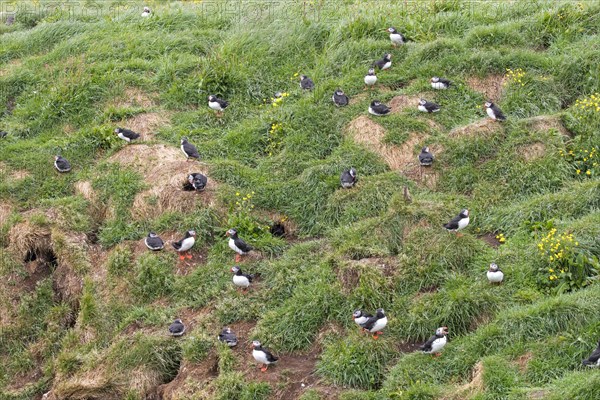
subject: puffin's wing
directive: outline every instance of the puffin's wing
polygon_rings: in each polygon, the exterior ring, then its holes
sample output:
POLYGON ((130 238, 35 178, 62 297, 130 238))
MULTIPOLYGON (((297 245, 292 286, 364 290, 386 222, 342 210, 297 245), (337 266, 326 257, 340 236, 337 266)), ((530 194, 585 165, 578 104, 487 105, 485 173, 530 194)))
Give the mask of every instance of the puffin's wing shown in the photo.
POLYGON ((378 60, 373 63, 373 66, 375 66, 379 68, 380 69, 385 65, 386 61, 382 59, 383 60, 378 60))
POLYGON ((238 238, 234 240, 234 242, 236 247, 244 252, 248 252, 252 250, 252 247, 248 245, 245 241, 239 238, 238 238))
POLYGON ((439 82, 443 83, 444 85, 448 86, 452 85, 452 82, 449 80, 444 78, 440 78, 439 82))
POLYGON ((230 104, 226 101, 221 99, 217 99, 217 101, 221 107, 221 108, 225 108, 230 104))
POLYGON ((67 170, 71 168, 71 166, 69 162, 65 159, 63 158, 59 158, 56 162, 57 166, 62 170, 67 170))
POLYGON ((500 108, 495 105, 494 104, 492 108, 494 112, 494 113, 496 116, 496 118, 501 120, 506 119, 505 115, 503 113, 500 109, 500 108))
POLYGON ((590 363, 597 363, 600 358, 600 346, 593 351, 593 353, 588 357, 587 361, 590 363))
POLYGON ((458 222, 462 219, 460 215, 459 215, 455 217, 454 217, 450 222, 444 225, 444 228, 449 229, 456 229, 459 227, 458 222))
POLYGON ((180 249, 182 245, 183 239, 182 240, 175 242, 172 243, 172 245, 176 250, 180 249))
POLYGON ((243 276, 247 278, 249 282, 253 282, 252 281, 254 278, 254 274, 242 274, 243 276))
POLYGON ((427 102, 425 105, 426 109, 431 112, 432 112, 440 108, 441 107, 437 104, 432 102, 427 102))
POLYGON ((364 317, 368 319, 364 322, 366 323, 359 324, 361 327, 366 328, 365 324, 369 323, 370 319, 375 318, 373 315, 364 313, 366 314, 362 314, 363 318, 364 317))
POLYGON ((200 156, 195 146, 189 143, 185 143, 183 146, 185 153, 190 157, 199 158, 200 156))
POLYGON ((377 316, 369 316, 369 317, 366 322, 362 325, 362 327, 368 330, 372 329, 376 322, 377 322, 378 318, 377 316))
POLYGON ((266 356, 266 359, 271 363, 276 362, 278 359, 278 357, 274 356, 271 352, 266 349, 263 348, 263 350, 266 356))
POLYGON ((433 342, 437 339, 437 336, 435 334, 428 339, 426 343, 423 344, 420 348, 420 350, 424 351, 428 351, 432 350, 432 346, 433 342))

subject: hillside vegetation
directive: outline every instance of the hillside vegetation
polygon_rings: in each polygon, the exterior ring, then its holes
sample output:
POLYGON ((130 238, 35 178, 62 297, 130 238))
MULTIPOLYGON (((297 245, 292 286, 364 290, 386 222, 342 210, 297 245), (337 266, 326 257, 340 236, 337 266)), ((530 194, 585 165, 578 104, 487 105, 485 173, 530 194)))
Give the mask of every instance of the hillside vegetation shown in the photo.
POLYGON ((19 8, 15 24, 0 27, 0 131, 9 132, 0 142, 0 399, 154 399, 234 399, 451 400, 600 399, 600 371, 580 365, 600 340, 600 291, 597 281, 600 251, 600 3, 560 1, 471 2, 459 0, 250 2, 205 1, 81 2, 68 11, 42 2, 1 2, 4 11, 19 8), (256 249, 239 265, 257 277, 246 294, 235 288, 230 270, 235 260, 224 233, 232 227, 256 249), (390 322, 378 341, 361 333, 350 317, 357 307, 371 313, 383 307, 390 322), (449 327, 450 341, 439 358, 416 350, 441 326, 449 327), (250 352, 251 340, 259 340, 281 360, 261 374, 250 352), (372 63, 388 51, 393 55, 390 71, 377 71, 378 85, 363 91, 363 78, 372 63), (197 234, 191 259, 180 260, 169 244, 192 228, 197 234), (471 222, 460 237, 441 228, 464 207, 470 210, 471 222), (185 192, 181 187, 190 172, 204 172, 209 180, 205 193, 185 192), (152 230, 167 242, 163 252, 148 252, 142 240, 152 230), (509 118, 502 123, 488 119, 482 103, 494 100, 509 118), (201 161, 187 161, 178 147, 183 136, 198 147, 201 161), (240 344, 231 349, 216 340, 224 325, 236 331, 240 344), (209 93, 231 102, 221 118, 206 106, 209 93), (432 169, 420 169, 416 157, 426 144, 437 157, 432 169), (356 187, 341 189, 339 173, 352 166, 359 172, 356 187), (377 98, 393 108, 386 118, 369 115, 366 108, 377 98), (485 272, 494 261, 506 275, 502 285, 489 285, 485 272), (393 25, 412 41, 393 49, 386 29, 393 25), (143 137, 129 145, 113 133, 117 126, 133 129, 143 137), (441 104, 441 112, 427 115, 416 110, 419 97, 441 104), (184 337, 170 337, 166 328, 177 317, 188 326, 184 337), (340 87, 352 98, 348 107, 334 107, 330 96, 340 87), (433 76, 449 78, 454 84, 448 91, 432 91, 429 80, 433 76), (58 152, 72 163, 72 172, 60 175, 52 166, 58 152), (298 84, 301 73, 315 80, 315 90, 303 93, 298 84), (276 221, 286 226, 286 238, 272 237, 268 228, 276 221), (153 9, 151 18, 139 17, 144 4, 153 9))

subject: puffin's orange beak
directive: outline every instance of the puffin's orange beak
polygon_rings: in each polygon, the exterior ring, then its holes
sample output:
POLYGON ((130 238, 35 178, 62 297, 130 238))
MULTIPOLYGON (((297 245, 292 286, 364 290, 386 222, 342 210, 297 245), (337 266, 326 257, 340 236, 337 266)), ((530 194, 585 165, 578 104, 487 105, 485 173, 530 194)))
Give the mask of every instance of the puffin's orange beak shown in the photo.
POLYGON ((230 236, 228 231, 227 233, 226 231, 226 237, 229 237, 230 236))

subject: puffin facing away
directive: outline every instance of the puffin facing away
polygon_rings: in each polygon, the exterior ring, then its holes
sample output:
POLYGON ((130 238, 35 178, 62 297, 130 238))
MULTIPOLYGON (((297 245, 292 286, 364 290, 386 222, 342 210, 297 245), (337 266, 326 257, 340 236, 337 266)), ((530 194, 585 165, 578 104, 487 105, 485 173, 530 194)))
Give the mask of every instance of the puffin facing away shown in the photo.
POLYGON ((440 111, 440 107, 437 103, 430 102, 424 99, 420 99, 419 101, 418 110, 422 112, 424 112, 431 113, 440 111))
POLYGON ((348 169, 350 170, 344 170, 341 175, 340 177, 341 185, 343 188, 350 188, 354 186, 357 180, 357 174, 355 169, 353 168, 348 169))
POLYGON ((195 146, 189 143, 187 138, 185 137, 181 139, 181 145, 180 147, 182 151, 188 160, 191 158, 199 159, 201 157, 200 156, 195 146))
POLYGON ((236 335, 235 334, 230 328, 226 327, 224 327, 218 336, 218 340, 226 344, 230 347, 234 347, 238 344, 238 340, 236 335))
POLYGON ((179 260, 183 260, 186 258, 190 259, 192 258, 191 254, 186 253, 192 248, 195 243, 195 238, 196 234, 194 230, 190 230, 185 233, 185 237, 176 242, 173 242, 172 245, 175 250, 180 253, 179 260))
POLYGON ((275 222, 270 228, 270 232, 272 236, 277 237, 281 237, 281 238, 285 237, 286 233, 285 226, 282 222, 275 222))
POLYGON ((254 275, 244 274, 239 266, 235 266, 231 268, 231 270, 234 274, 233 278, 233 282, 236 286, 244 289, 245 290, 249 287, 254 277, 254 275))
POLYGON ((149 233, 145 239, 144 242, 147 248, 153 251, 158 251, 163 249, 164 247, 164 243, 162 239, 155 233, 153 232, 149 232, 149 233))
POLYGON ((430 151, 428 146, 426 146, 422 148, 421 152, 418 157, 419 162, 421 166, 431 166, 434 160, 434 156, 433 155, 430 151))
POLYGON ((600 340, 596 348, 588 358, 583 360, 582 363, 585 366, 592 367, 596 367, 600 366, 600 340))
POLYGON ((504 276, 503 272, 500 269, 495 263, 491 263, 487 272, 486 275, 490 283, 494 284, 497 283, 499 284, 502 283, 504 276))
POLYGON ((301 75, 300 78, 300 87, 304 90, 310 90, 314 89, 315 86, 313 81, 305 75, 301 75))
POLYGON ((391 61, 392 55, 388 53, 389 54, 384 54, 383 58, 379 60, 375 61, 373 65, 380 69, 381 70, 386 70, 391 68, 392 61, 391 63, 391 61))
POLYGON ((8 132, 4 131, 0 131, 0 139, 2 139, 8 136, 8 132))
POLYGON ((467 209, 463 209, 459 214, 446 224, 442 226, 449 231, 459 233, 457 232, 463 229, 469 224, 470 220, 469 216, 469 212, 467 209))
POLYGON ((377 309, 376 315, 367 319, 365 323, 361 325, 365 331, 373 333, 373 339, 377 340, 379 336, 383 333, 382 331, 387 325, 388 321, 383 309, 377 309))
POLYGON ((129 143, 134 140, 138 139, 140 136, 139 134, 131 130, 123 128, 116 128, 114 132, 118 135, 117 136, 123 140, 127 141, 129 143))
POLYGON ((432 89, 443 90, 447 89, 453 84, 450 80, 438 77, 432 77, 430 81, 432 89))
POLYGON ((429 338, 427 342, 420 347, 420 350, 427 354, 433 354, 437 356, 441 355, 441 351, 447 342, 448 328, 446 327, 441 327, 436 330, 434 335, 429 338))
POLYGON ((229 229, 226 234, 229 238, 228 244, 231 249, 236 252, 235 262, 241 262, 242 256, 248 254, 252 249, 252 247, 248 245, 245 241, 238 237, 238 232, 234 229, 229 229))
POLYGON ((71 166, 69 162, 66 159, 59 155, 54 156, 54 166, 58 172, 65 173, 71 171, 71 166))
POLYGON ((367 74, 364 78, 365 87, 364 90, 368 89, 366 88, 368 87, 372 87, 376 84, 377 80, 377 76, 375 74, 375 70, 374 68, 370 68, 367 74))
POLYGON ((364 313, 362 310, 358 309, 353 312, 353 316, 352 317, 354 321, 360 328, 364 328, 364 324, 371 318, 373 318, 373 316, 367 313, 364 313))
POLYGON ((208 180, 206 176, 200 173, 192 173, 188 175, 188 181, 192 188, 195 190, 200 192, 205 190, 208 180))
POLYGON ((332 99, 335 105, 339 107, 347 106, 349 103, 349 99, 347 95, 340 89, 339 89, 334 92, 332 99))
POLYGON ((267 371, 269 365, 277 362, 279 358, 275 356, 265 348, 261 346, 263 345, 258 341, 256 340, 252 342, 253 350, 252 354, 255 360, 260 363, 259 367, 261 367, 261 371, 263 372, 267 371))
POLYGON ((218 115, 222 115, 223 111, 227 108, 229 104, 228 102, 213 95, 209 95, 211 96, 208 96, 208 105, 212 110, 216 110, 218 115))
POLYGON ((490 101, 489 101, 484 104, 484 105, 486 109, 486 112, 489 117, 494 120, 501 121, 505 121, 506 119, 505 115, 503 113, 497 105, 490 101))
POLYGON ((181 336, 184 334, 185 330, 185 326, 182 321, 181 319, 176 319, 169 327, 168 329, 171 336, 181 336))
POLYGON ((389 32, 390 41, 391 41, 393 46, 396 47, 399 45, 405 44, 407 40, 406 38, 393 27, 387 28, 387 32, 389 32))
POLYGON ((383 116, 389 114, 392 110, 386 105, 377 100, 373 100, 368 109, 368 112, 373 115, 379 116, 383 116))
POLYGON ((143 17, 147 17, 151 15, 151 11, 149 7, 144 7, 143 12, 141 15, 143 17))

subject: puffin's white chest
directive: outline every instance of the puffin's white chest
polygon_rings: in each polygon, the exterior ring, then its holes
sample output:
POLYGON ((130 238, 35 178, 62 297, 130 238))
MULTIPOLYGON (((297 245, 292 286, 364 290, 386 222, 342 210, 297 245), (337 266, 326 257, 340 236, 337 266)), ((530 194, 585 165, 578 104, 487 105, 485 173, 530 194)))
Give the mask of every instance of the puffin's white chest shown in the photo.
POLYGON ((457 231, 460 230, 464 229, 469 224, 470 220, 470 218, 468 217, 464 218, 463 218, 458 221, 458 226, 457 231))
POLYGON ((404 42, 402 35, 401 35, 397 33, 393 33, 389 35, 391 41, 396 44, 403 44, 404 42))
POLYGON ((222 111, 223 109, 219 103, 217 102, 213 102, 209 101, 208 104, 211 109, 218 111, 222 111))
POLYGON ((428 110, 424 107, 426 106, 420 105, 419 104, 418 109, 419 111, 424 112, 428 112, 428 110))
POLYGON ((119 132, 118 135, 118 137, 128 142, 132 141, 128 137, 124 136, 122 132, 119 132))
POLYGON ((250 281, 244 276, 233 275, 233 283, 237 286, 246 288, 249 287, 250 283, 250 281))
POLYGON ((388 323, 387 317, 383 317, 383 318, 377 320, 373 327, 370 331, 372 333, 382 331, 387 325, 387 321, 388 323))
POLYGON ((263 364, 270 364, 270 363, 267 358, 266 353, 265 353, 262 351, 257 350, 253 350, 253 356, 256 361, 263 364))
POLYGON ((391 61, 389 61, 385 63, 381 69, 384 70, 385 70, 390 68, 392 64, 391 61))
POLYGON ((447 89, 447 87, 444 83, 440 82, 432 82, 431 85, 433 89, 442 90, 447 89))
POLYGON ((377 112, 371 107, 369 107, 368 112, 373 115, 380 116, 384 115, 386 114, 382 114, 377 112))
POLYGON ((499 271, 488 271, 487 273, 487 277, 490 283, 498 283, 503 281, 503 279, 504 275, 502 271, 498 270, 499 271))
POLYGON ((188 158, 189 158, 189 157, 185 150, 183 145, 181 145, 180 148, 184 155, 188 158))
POLYGON ((368 319, 367 317, 362 316, 354 319, 355 323, 359 325, 363 325, 368 319))
POLYGON ((182 251, 180 252, 186 251, 192 248, 195 242, 195 241, 194 237, 189 237, 183 240, 180 249, 177 251, 182 251))
POLYGON ((444 337, 436 339, 432 344, 432 348, 431 352, 433 353, 437 353, 441 351, 446 344, 447 342, 446 336, 444 336, 444 337))
POLYGON ((151 14, 148 12, 144 12, 140 15, 143 17, 147 17, 151 14))
POLYGON ((232 238, 230 238, 228 242, 229 247, 234 251, 239 254, 242 255, 245 253, 235 245, 235 240, 232 238))
POLYGON ((490 108, 486 108, 487 115, 491 118, 495 120, 497 119, 494 111, 490 106, 490 108))
POLYGON ((377 82, 377 76, 375 75, 366 75, 364 79, 365 84, 368 85, 372 86, 373 85, 377 82))

